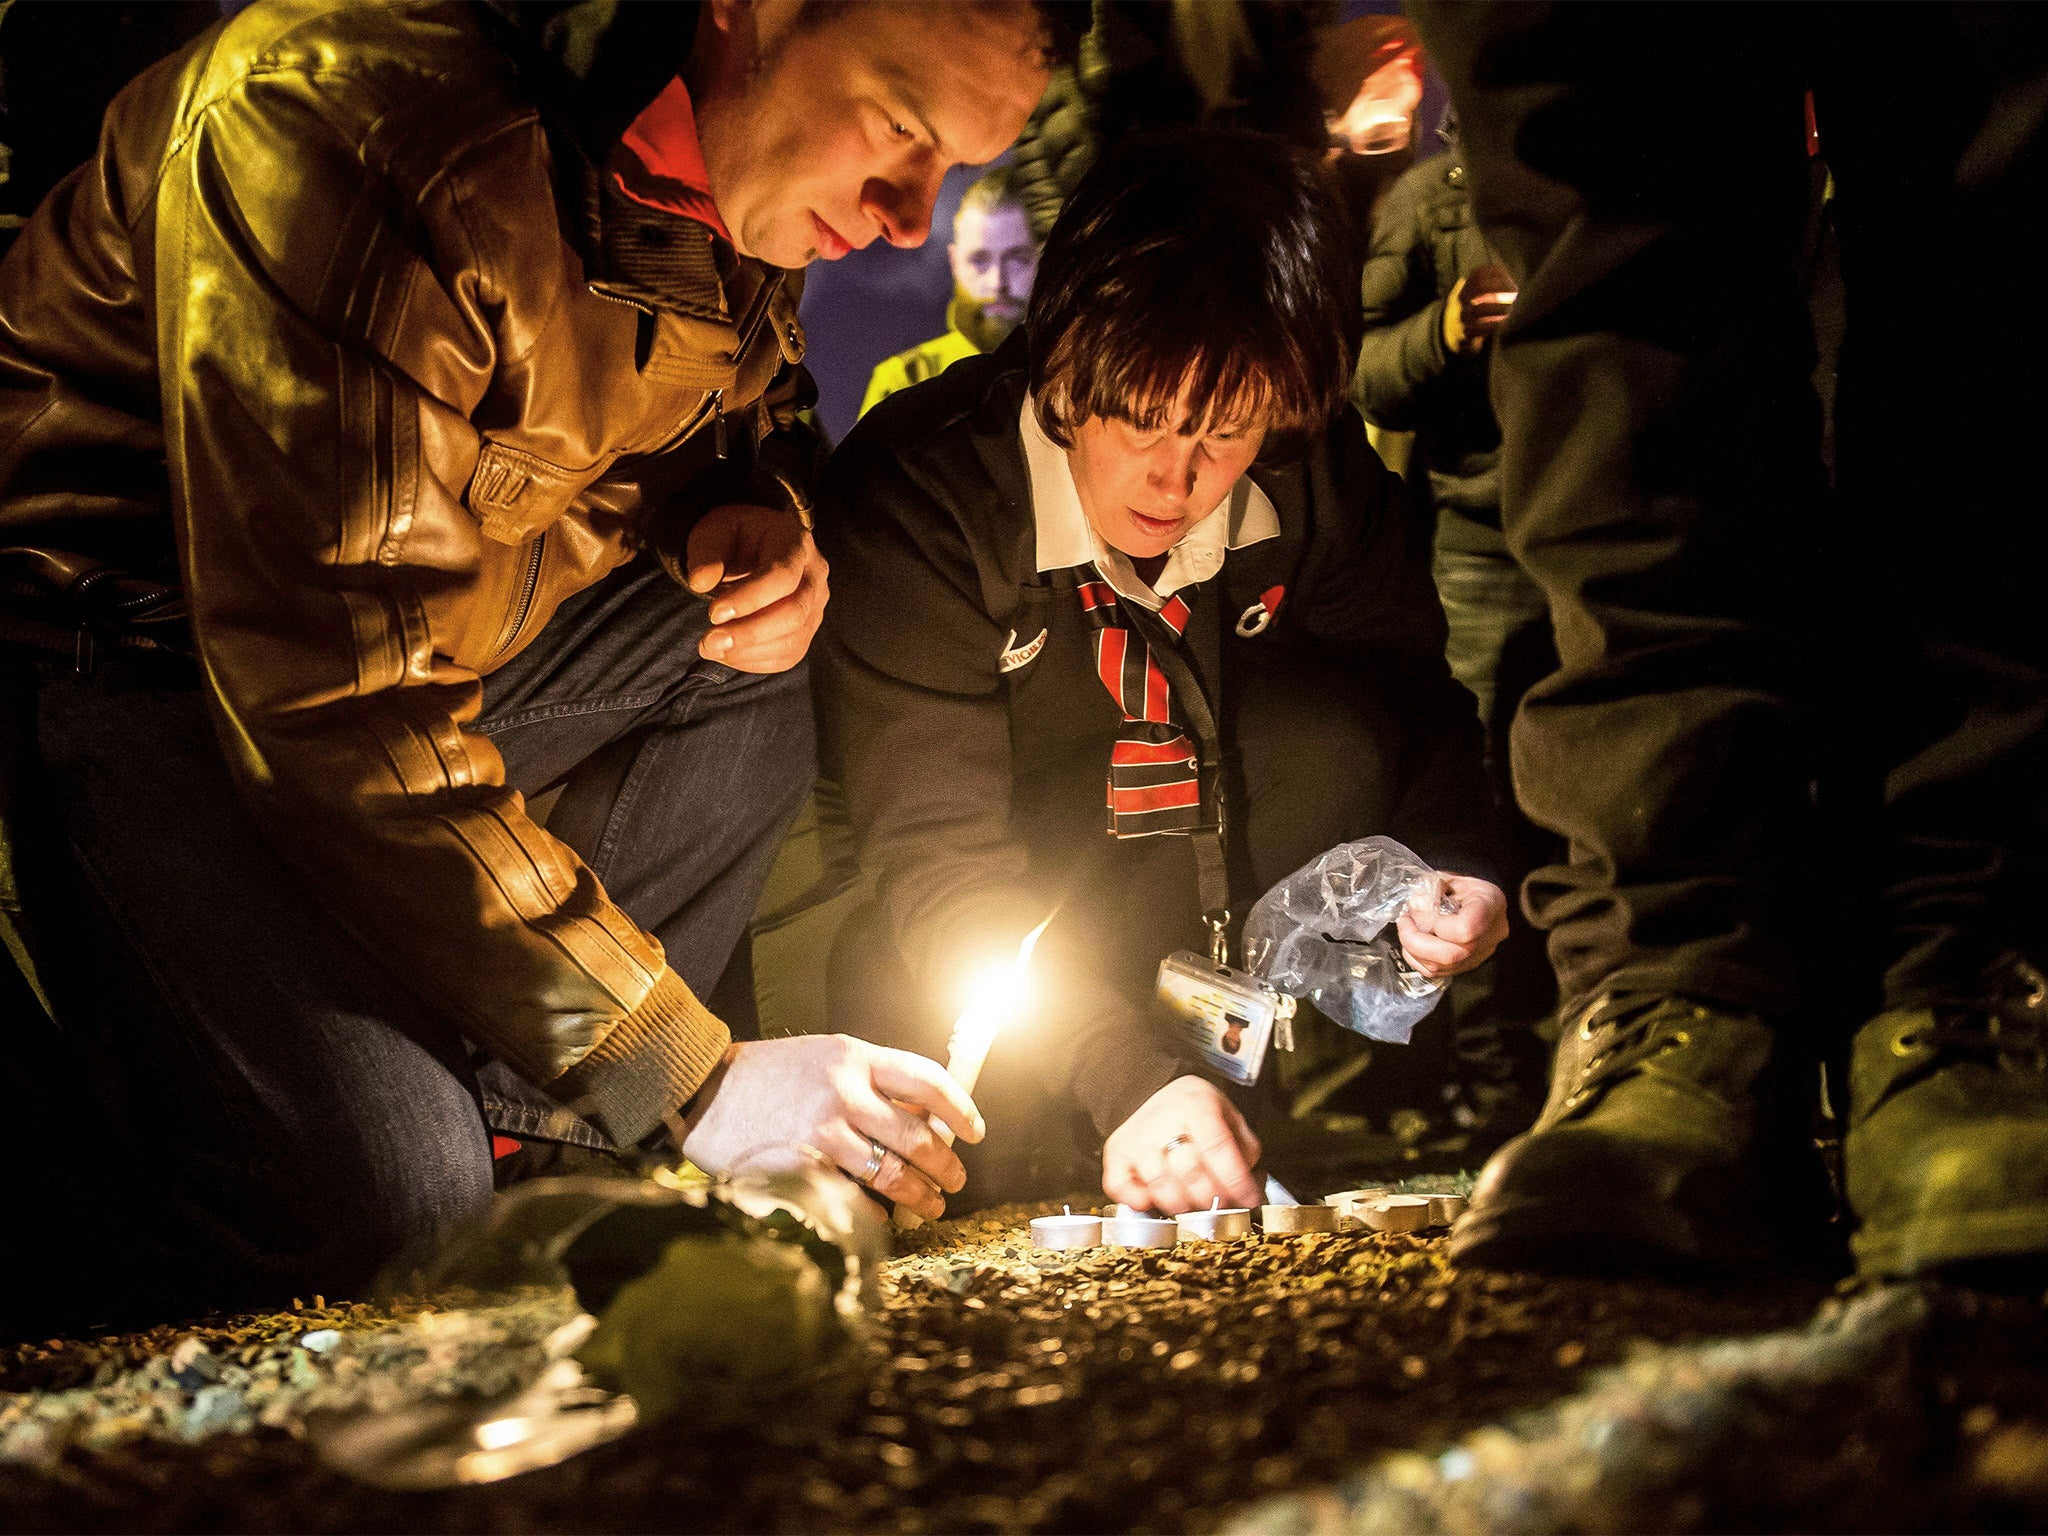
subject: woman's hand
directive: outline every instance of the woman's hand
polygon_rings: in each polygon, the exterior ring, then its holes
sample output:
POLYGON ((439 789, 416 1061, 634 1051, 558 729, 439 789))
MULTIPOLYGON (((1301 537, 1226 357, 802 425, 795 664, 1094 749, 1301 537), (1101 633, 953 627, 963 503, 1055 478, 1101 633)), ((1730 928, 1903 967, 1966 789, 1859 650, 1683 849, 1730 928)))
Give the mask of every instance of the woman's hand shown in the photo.
POLYGON ((1403 951, 1416 970, 1428 978, 1448 977, 1469 971, 1488 959, 1508 933, 1507 901, 1502 889, 1481 878, 1440 873, 1418 890, 1398 919, 1397 929, 1403 951))
POLYGON ((1141 1210, 1155 1208, 1171 1214, 1209 1207, 1219 1197, 1227 1208, 1249 1208, 1259 1203, 1260 1190, 1250 1171, 1260 1156, 1260 1144, 1242 1116, 1217 1087, 1198 1076, 1179 1077, 1156 1092, 1108 1138, 1103 1152, 1104 1190, 1112 1199, 1141 1210))
POLYGON ((880 1195, 936 1220, 945 1213, 942 1192, 958 1192, 966 1177, 959 1159, 928 1122, 935 1115, 969 1144, 981 1141, 985 1126, 971 1099, 945 1070, 925 1056, 873 1045, 847 1036, 805 1036, 786 1039, 734 1043, 687 1113, 683 1153, 699 1167, 716 1174, 762 1148, 809 1145, 880 1195), (879 1153, 880 1167, 867 1173, 879 1153))

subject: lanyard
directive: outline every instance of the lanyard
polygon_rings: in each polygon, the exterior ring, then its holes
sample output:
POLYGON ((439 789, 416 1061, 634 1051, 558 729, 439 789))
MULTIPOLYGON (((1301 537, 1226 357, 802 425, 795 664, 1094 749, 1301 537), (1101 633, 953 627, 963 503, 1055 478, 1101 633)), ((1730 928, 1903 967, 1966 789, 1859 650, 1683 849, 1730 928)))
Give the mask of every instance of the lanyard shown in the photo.
MULTIPOLYGON (((1201 778, 1215 815, 1187 832, 1192 844, 1203 923, 1209 928, 1211 958, 1218 964, 1228 964, 1231 915, 1227 856, 1228 802, 1219 717, 1172 629, 1157 614, 1137 603, 1124 604, 1124 618, 1146 639, 1197 744, 1201 778)), ((1215 641, 1212 656, 1218 706, 1222 687, 1222 619, 1224 596, 1220 576, 1194 591, 1196 606, 1211 610, 1206 622, 1198 619, 1185 638, 1190 645, 1198 643, 1195 629, 1203 629, 1215 641)))

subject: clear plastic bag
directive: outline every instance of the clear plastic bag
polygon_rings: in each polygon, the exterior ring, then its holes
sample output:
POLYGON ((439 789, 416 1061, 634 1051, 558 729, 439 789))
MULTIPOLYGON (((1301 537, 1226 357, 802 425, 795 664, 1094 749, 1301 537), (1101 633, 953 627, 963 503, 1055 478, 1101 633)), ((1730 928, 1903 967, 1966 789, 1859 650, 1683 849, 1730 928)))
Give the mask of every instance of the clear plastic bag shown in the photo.
POLYGON ((1370 1039, 1407 1043, 1416 1024, 1432 1011, 1446 983, 1421 976, 1406 962, 1391 926, 1418 891, 1433 888, 1437 873, 1403 845, 1387 837, 1375 836, 1332 848, 1275 885, 1256 903, 1243 928, 1243 945, 1247 967, 1278 990, 1309 1001, 1333 1021, 1370 1039))

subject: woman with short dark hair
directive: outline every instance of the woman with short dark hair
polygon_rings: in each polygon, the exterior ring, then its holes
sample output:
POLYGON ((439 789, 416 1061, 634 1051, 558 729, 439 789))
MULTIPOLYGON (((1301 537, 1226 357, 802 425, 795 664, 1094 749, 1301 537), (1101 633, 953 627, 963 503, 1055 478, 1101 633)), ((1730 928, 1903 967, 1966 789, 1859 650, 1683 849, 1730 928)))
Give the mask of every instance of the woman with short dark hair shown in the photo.
POLYGON ((1351 365, 1362 326, 1357 261, 1348 225, 1318 165, 1274 140, 1247 132, 1213 132, 1138 139, 1077 191, 1048 240, 1027 318, 1030 337, 1028 383, 1043 430, 1061 448, 1073 448, 1073 432, 1091 419, 1125 421, 1155 431, 1178 401, 1188 408, 1181 435, 1255 421, 1266 430, 1265 459, 1294 459, 1323 434, 1348 397, 1351 365))
MULTIPOLYGON (((1105 1137, 1104 1188, 1116 1200, 1169 1210, 1256 1202, 1257 1139, 1234 1107, 1147 1018, 1159 963, 1178 949, 1209 950, 1208 922, 1240 917, 1266 887, 1337 842, 1387 832, 1445 871, 1484 868, 1489 828, 1473 705, 1443 664, 1444 625, 1426 555, 1346 398, 1359 312, 1344 212, 1311 161, 1275 140, 1212 130, 1126 144, 1083 181, 1047 243, 1024 330, 997 352, 891 398, 862 421, 829 465, 819 528, 835 566, 835 595, 817 665, 827 773, 840 781, 857 835, 868 903, 843 931, 834 959, 834 1025, 941 1056, 968 977, 1054 913, 1032 963, 1041 1006, 999 1045, 981 1089, 994 1148, 1004 1140, 1006 1072, 1085 1110, 1105 1137)), ((1448 975, 1482 962, 1506 930, 1504 895, 1484 878, 1451 880, 1456 912, 1405 916, 1401 942, 1416 969, 1448 975)))

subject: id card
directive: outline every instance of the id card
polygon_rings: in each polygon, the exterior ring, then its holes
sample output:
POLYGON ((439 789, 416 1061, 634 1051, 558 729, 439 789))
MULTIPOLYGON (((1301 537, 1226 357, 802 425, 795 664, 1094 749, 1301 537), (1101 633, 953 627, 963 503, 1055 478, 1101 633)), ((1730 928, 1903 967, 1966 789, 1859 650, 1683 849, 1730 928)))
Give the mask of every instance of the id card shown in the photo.
POLYGON ((1256 1082, 1275 1032, 1294 1013, 1295 999, 1277 992, 1249 972, 1215 962, 1192 951, 1180 951, 1163 960, 1158 971, 1157 994, 1171 1021, 1173 1039, 1224 1077, 1246 1086, 1256 1082))

